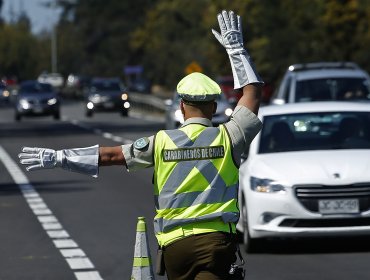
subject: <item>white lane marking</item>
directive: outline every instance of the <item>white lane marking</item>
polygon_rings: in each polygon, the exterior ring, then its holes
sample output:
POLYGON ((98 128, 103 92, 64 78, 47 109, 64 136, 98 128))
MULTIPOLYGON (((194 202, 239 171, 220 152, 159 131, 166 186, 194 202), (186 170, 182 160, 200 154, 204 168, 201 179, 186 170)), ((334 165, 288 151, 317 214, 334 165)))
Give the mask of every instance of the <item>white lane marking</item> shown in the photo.
POLYGON ((76 272, 75 274, 78 280, 102 280, 102 279, 98 273, 94 272, 76 272))
POLYGON ((102 134, 104 138, 111 139, 113 136, 111 133, 105 132, 102 134))
POLYGON ((84 257, 79 257, 77 258, 66 258, 66 260, 71 268, 72 270, 87 269, 93 269, 94 267, 94 266, 88 258, 84 257))
POLYGON ((33 209, 33 213, 38 216, 39 215, 51 215, 52 213, 50 209, 33 209))
MULTIPOLYGON (((56 248, 58 248, 61 253, 70 267, 74 272, 76 279, 81 280, 103 280, 98 271, 96 271, 94 266, 90 259, 86 257, 82 250, 78 248, 77 243, 72 239, 70 237, 67 231, 63 229, 63 227, 34 188, 30 183, 25 175, 15 162, 11 158, 1 145, 0 147, 0 159, 3 163, 14 181, 20 189, 25 199, 29 206, 46 232, 52 240, 56 248), (63 249, 74 248, 79 251, 83 253, 83 256, 71 257, 67 257, 63 254, 67 254, 63 249), (90 270, 82 272, 74 271, 79 269, 90 270)), ((74 253, 79 252, 74 250, 74 253)))
POLYGON ((65 248, 74 248, 79 246, 72 240, 70 239, 63 239, 61 240, 53 240, 53 242, 56 248, 60 248, 58 249, 65 248))
POLYGON ((44 230, 48 231, 46 230, 60 230, 62 229, 62 225, 59 223, 44 223, 46 224, 42 224, 42 228, 43 226, 44 230))
POLYGON ((81 257, 85 257, 86 256, 84 252, 80 249, 63 249, 61 250, 60 250, 62 254, 65 258, 81 257))
POLYGON ((101 129, 95 128, 92 127, 87 124, 82 123, 78 120, 74 119, 69 119, 68 117, 64 117, 63 120, 68 121, 74 125, 75 125, 86 130, 93 131, 93 133, 94 133, 103 137, 107 139, 109 139, 119 143, 127 144, 131 144, 134 142, 130 139, 127 139, 120 136, 117 136, 111 133, 102 131, 101 129))
POLYGON ((66 232, 68 231, 62 230, 49 230, 47 231, 46 231, 50 238, 55 239, 61 239, 68 238, 70 237, 68 233, 66 232))

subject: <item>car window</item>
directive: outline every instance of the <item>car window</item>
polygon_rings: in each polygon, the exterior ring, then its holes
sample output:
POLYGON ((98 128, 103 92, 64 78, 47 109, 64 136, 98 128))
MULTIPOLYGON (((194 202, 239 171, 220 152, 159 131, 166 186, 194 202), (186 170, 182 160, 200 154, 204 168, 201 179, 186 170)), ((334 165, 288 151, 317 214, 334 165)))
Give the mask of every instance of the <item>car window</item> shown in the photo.
POLYGON ((296 86, 296 93, 295 102, 317 101, 336 100, 370 100, 370 87, 369 83, 366 79, 360 78, 328 78, 326 79, 317 79, 297 81, 296 86))
POLYGON ((258 150, 260 154, 269 153, 297 151, 314 150, 343 149, 370 149, 370 116, 369 112, 333 112, 323 113, 311 113, 268 116, 263 119, 263 126, 258 150))
POLYGON ((46 92, 50 92, 52 91, 52 87, 50 84, 42 83, 27 83, 22 85, 21 86, 19 92, 22 93, 37 93, 46 92))
POLYGON ((92 90, 96 90, 101 91, 101 90, 108 91, 119 91, 121 90, 120 83, 113 81, 102 81, 98 82, 93 82, 92 85, 92 90))

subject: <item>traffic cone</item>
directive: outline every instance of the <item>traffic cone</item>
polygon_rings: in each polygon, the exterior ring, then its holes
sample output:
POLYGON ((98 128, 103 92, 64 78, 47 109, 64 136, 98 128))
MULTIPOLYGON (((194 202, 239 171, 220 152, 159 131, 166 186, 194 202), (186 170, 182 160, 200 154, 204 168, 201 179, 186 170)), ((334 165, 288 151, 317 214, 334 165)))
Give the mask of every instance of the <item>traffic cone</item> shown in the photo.
POLYGON ((138 217, 136 236, 135 248, 133 266, 131 280, 141 280, 154 279, 150 254, 148 239, 146 228, 145 217, 138 217))

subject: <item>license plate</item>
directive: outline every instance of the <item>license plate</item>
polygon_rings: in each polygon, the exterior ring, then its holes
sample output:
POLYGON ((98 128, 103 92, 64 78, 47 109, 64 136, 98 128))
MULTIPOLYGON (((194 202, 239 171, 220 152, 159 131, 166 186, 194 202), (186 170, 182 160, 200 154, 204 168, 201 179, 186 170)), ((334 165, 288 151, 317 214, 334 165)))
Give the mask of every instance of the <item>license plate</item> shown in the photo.
POLYGON ((33 108, 33 112, 36 113, 42 113, 43 112, 43 108, 38 106, 36 106, 33 108))
POLYGON ((359 203, 358 199, 337 199, 333 200, 319 200, 319 212, 323 214, 330 214, 349 213, 358 213, 359 211, 359 203))
POLYGON ((114 103, 112 102, 106 102, 105 104, 104 102, 104 107, 107 108, 113 108, 114 107, 114 103))

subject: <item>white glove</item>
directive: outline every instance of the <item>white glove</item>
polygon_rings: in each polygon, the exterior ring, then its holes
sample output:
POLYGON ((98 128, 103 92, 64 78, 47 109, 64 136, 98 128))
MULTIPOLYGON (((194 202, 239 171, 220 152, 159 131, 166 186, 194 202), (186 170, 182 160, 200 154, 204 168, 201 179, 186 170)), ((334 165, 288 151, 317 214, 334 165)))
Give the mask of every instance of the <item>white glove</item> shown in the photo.
POLYGON ((21 164, 27 165, 26 170, 31 171, 43 169, 49 169, 57 167, 60 167, 67 170, 87 174, 97 178, 98 173, 99 145, 88 147, 71 149, 55 150, 46 148, 28 147, 22 147, 22 153, 18 154, 21 164))
POLYGON ((26 168, 27 171, 30 171, 42 169, 48 169, 55 168, 59 164, 61 167, 61 158, 57 159, 57 152, 54 150, 45 148, 29 147, 23 147, 21 152, 24 152, 19 154, 20 162, 21 164, 28 165, 26 168))
POLYGON ((255 70, 253 63, 244 46, 243 41, 241 21, 241 17, 237 15, 232 11, 228 12, 222 10, 222 13, 217 16, 221 34, 216 31, 212 28, 212 32, 216 38, 220 43, 226 50, 229 56, 230 61, 233 74, 234 82, 234 89, 241 88, 248 84, 253 83, 263 83, 262 79, 258 75, 255 70))

